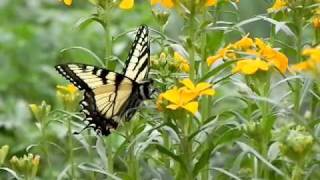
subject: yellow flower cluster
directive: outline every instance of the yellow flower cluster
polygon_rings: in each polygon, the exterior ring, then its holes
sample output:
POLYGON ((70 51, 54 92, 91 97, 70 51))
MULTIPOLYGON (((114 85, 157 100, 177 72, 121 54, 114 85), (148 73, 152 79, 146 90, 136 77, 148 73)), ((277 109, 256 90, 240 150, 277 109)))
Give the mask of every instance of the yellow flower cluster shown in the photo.
POLYGON ((210 66, 215 62, 220 59, 231 60, 238 60, 234 69, 233 70, 234 73, 238 72, 243 74, 250 75, 256 73, 258 70, 267 71, 269 70, 270 66, 274 66, 282 72, 280 73, 285 73, 288 66, 288 58, 282 53, 274 49, 269 45, 265 43, 262 39, 258 38, 253 39, 246 36, 240 40, 232 44, 230 44, 226 47, 218 51, 216 55, 208 57, 207 60, 208 66, 210 66))
POLYGON ((190 67, 189 63, 182 55, 177 52, 174 52, 174 59, 178 68, 182 71, 184 72, 188 72, 190 71, 190 67))
POLYGON ((61 86, 59 85, 58 84, 56 93, 58 98, 62 101, 63 105, 68 109, 72 111, 77 107, 78 100, 80 96, 80 94, 78 90, 74 85, 70 84, 66 86, 61 86))
POLYGON ((159 95, 157 102, 158 109, 162 110, 162 105, 164 104, 164 100, 168 101, 169 103, 166 107, 167 109, 176 110, 181 108, 186 110, 194 114, 198 111, 198 105, 197 98, 201 96, 206 95, 213 96, 215 93, 214 89, 212 89, 212 85, 208 83, 204 82, 199 83, 195 85, 190 79, 185 79, 179 82, 185 86, 179 88, 175 86, 175 87, 159 95))
POLYGON ((269 12, 276 12, 283 9, 287 7, 288 3, 287 0, 275 0, 275 1, 272 7, 267 10, 269 12))
POLYGON ((309 57, 306 61, 301 62, 292 66, 291 65, 291 70, 298 72, 305 71, 309 71, 313 72, 318 73, 320 72, 320 47, 315 47, 317 48, 313 48, 305 49, 302 53, 302 55, 309 57))
POLYGON ((38 169, 40 160, 40 156, 38 155, 29 154, 27 155, 22 156, 24 157, 19 158, 15 156, 12 157, 10 161, 11 164, 13 169, 21 174, 25 175, 25 179, 34 179, 36 176, 38 169))

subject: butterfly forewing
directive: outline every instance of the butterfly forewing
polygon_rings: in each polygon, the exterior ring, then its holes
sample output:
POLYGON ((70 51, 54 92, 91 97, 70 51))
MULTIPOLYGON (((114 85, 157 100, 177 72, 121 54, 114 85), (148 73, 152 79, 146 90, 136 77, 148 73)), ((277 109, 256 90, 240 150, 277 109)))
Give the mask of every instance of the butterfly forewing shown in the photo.
POLYGON ((144 80, 147 76, 149 69, 150 48, 149 47, 148 27, 146 26, 142 26, 137 30, 137 34, 133 43, 127 59, 125 68, 124 68, 123 72, 125 76, 130 78, 135 81, 140 82, 144 80))
POLYGON ((98 112, 101 116, 107 119, 112 118, 117 115, 126 101, 129 97, 132 91, 133 81, 130 79, 120 74, 103 69, 98 67, 81 64, 65 64, 56 66, 57 71, 68 79, 72 83, 78 87, 81 91, 83 89, 87 91, 88 97, 91 102, 82 101, 82 104, 85 108, 87 104, 94 103, 95 108, 83 109, 85 114, 92 114, 94 110, 98 112))

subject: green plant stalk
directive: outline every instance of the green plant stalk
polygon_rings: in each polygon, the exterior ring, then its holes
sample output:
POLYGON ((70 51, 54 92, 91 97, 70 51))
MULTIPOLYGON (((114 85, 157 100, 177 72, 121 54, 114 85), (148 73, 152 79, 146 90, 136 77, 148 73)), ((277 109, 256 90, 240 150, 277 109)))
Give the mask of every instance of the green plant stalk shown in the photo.
POLYGON ((191 80, 195 80, 197 72, 195 65, 195 49, 194 45, 195 41, 195 33, 196 29, 194 28, 195 26, 195 12, 196 10, 195 3, 194 1, 190 1, 190 5, 191 9, 190 10, 190 14, 188 24, 189 24, 188 35, 190 39, 190 43, 188 42, 187 41, 187 45, 189 53, 189 59, 191 68, 190 69, 189 75, 191 80))
MULTIPOLYGON (((188 136, 188 131, 187 133, 188 126, 190 122, 185 122, 184 125, 185 125, 184 130, 184 132, 181 143, 181 147, 183 151, 183 160, 185 161, 186 169, 187 167, 185 174, 185 180, 193 180, 194 178, 192 173, 193 167, 192 161, 193 163, 192 154, 192 142, 189 141, 188 136)), ((190 118, 189 117, 187 121, 189 121, 192 119, 190 118)))
MULTIPOLYGON (((41 141, 40 141, 42 146, 42 150, 47 160, 48 168, 50 169, 52 168, 51 163, 49 156, 48 145, 47 147, 46 140, 46 136, 47 138, 46 131, 46 124, 43 122, 46 122, 46 120, 43 120, 41 123, 40 134, 41 132, 41 141)), ((51 171, 50 172, 51 174, 51 171)))
MULTIPOLYGON (((303 24, 302 15, 299 10, 297 13, 297 9, 294 13, 294 19, 297 29, 296 38, 297 36, 296 46, 297 54, 296 56, 297 62, 301 62, 302 58, 301 56, 302 48, 302 30, 303 24)), ((294 101, 294 109, 296 113, 299 113, 300 109, 300 93, 301 95, 300 88, 301 90, 300 81, 298 78, 295 83, 294 101)))
MULTIPOLYGON (((92 151, 90 138, 91 136, 91 131, 87 131, 87 134, 89 138, 88 142, 89 140, 90 144, 88 151, 88 155, 89 159, 93 159, 93 155, 92 151)), ((94 172, 91 172, 90 175, 90 179, 92 180, 96 180, 96 177, 94 172)))
POLYGON ((68 117, 67 132, 68 138, 68 142, 69 158, 69 162, 71 165, 71 179, 75 179, 75 168, 73 154, 73 144, 72 135, 73 137, 71 126, 72 117, 70 117, 69 119, 68 117))
POLYGON ((104 19, 105 27, 104 26, 105 34, 105 45, 106 43, 105 52, 105 64, 106 68, 111 69, 112 69, 112 62, 110 61, 112 56, 112 37, 111 33, 112 9, 112 1, 108 0, 106 0, 105 5, 104 19))
MULTIPOLYGON (((201 73, 202 73, 201 77, 203 77, 203 75, 207 73, 209 68, 206 62, 207 54, 207 49, 206 45, 207 39, 207 33, 202 33, 201 36, 201 50, 202 48, 201 55, 202 59, 201 68, 202 68, 201 73)), ((204 97, 201 102, 201 107, 205 107, 203 108, 201 108, 201 112, 202 122, 204 122, 209 116, 210 108, 211 110, 210 105, 212 103, 209 103, 211 99, 210 97, 204 97)), ((201 180, 208 180, 209 178, 209 168, 208 163, 209 165, 209 159, 208 162, 206 166, 205 165, 202 172, 201 170, 201 180)), ((204 11, 203 14, 202 22, 205 22, 207 18, 206 15, 206 11, 204 11)), ((200 126, 199 128, 201 128, 200 126)), ((208 146, 207 144, 206 146, 208 146)))

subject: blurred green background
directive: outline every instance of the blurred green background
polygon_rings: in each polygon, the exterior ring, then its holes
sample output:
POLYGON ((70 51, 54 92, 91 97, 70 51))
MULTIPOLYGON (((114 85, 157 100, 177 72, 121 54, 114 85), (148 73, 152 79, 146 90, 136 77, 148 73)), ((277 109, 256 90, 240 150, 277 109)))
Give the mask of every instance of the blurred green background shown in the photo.
MULTIPOLYGON (((82 0, 75 0, 72 6, 68 7, 57 0, 17 0, 13 1, 9 0, 0 0, 0 121, 0 145, 7 144, 11 146, 11 153, 16 154, 23 153, 29 145, 37 143, 39 134, 36 129, 35 122, 29 110, 28 104, 34 103, 38 104, 43 100, 45 100, 54 106, 57 102, 55 96, 55 88, 57 84, 65 84, 66 82, 55 72, 54 67, 57 63, 76 62, 83 62, 91 64, 97 64, 91 57, 82 51, 76 50, 71 50, 61 54, 62 49, 75 46, 79 46, 87 48, 96 53, 99 57, 103 58, 105 46, 103 29, 97 24, 93 23, 83 27, 77 26, 77 22, 82 21, 80 19, 88 16, 95 11, 94 7, 89 2, 82 0)), ((150 4, 144 0, 136 1, 134 9, 126 11, 118 9, 113 12, 112 23, 112 34, 115 35, 134 29, 141 24, 146 24, 158 30, 159 26, 155 20, 150 9, 150 4)), ((250 18, 256 15, 266 13, 266 9, 271 6, 271 1, 263 1, 241 0, 239 5, 240 17, 237 17, 231 14, 220 17, 219 20, 229 20, 235 22, 250 18)), ((262 22, 256 22, 246 25, 244 30, 253 36, 266 37, 269 33, 270 24, 262 22)), ((123 59, 127 56, 128 44, 132 38, 132 33, 127 36, 121 38, 114 42, 113 51, 115 55, 123 59)), ((173 39, 179 40, 179 32, 183 25, 178 21, 177 14, 170 17, 166 30, 166 34, 173 39)), ((239 39, 239 34, 232 34, 225 41, 231 41, 234 39, 239 39)))

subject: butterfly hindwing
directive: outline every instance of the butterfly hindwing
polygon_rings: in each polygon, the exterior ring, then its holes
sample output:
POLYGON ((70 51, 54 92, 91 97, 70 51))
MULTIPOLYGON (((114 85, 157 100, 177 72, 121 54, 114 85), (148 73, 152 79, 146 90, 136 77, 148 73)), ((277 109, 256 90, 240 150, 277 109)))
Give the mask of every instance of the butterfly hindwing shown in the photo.
POLYGON ((126 61, 126 65, 123 71, 123 72, 125 76, 130 78, 135 81, 140 82, 144 80, 147 76, 149 71, 150 46, 149 44, 148 27, 146 26, 140 26, 138 30, 137 31, 135 39, 133 43, 127 59, 126 61))

